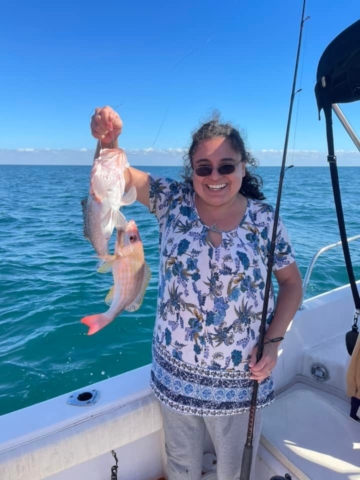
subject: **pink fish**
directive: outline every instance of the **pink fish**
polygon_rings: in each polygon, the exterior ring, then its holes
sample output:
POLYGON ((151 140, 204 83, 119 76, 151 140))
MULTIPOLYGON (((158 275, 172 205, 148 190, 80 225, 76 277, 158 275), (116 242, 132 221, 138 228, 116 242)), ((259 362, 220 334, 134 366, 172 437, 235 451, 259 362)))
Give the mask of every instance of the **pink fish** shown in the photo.
POLYGON ((100 156, 95 160, 91 171, 89 196, 82 201, 84 224, 84 235, 92 244, 97 254, 101 256, 108 255, 108 243, 115 227, 125 229, 126 227, 126 219, 119 209, 123 206, 132 204, 136 199, 136 190, 134 186, 125 195, 125 183, 124 172, 128 165, 125 153, 122 149, 104 149, 100 151, 100 156))
POLYGON ((104 313, 85 317, 80 321, 89 327, 88 335, 92 335, 110 323, 124 310, 131 312, 137 310, 141 305, 151 274, 149 267, 145 261, 143 248, 138 229, 134 221, 130 221, 125 228, 117 230, 117 236, 114 255, 108 255, 102 258, 106 262, 100 267, 98 271, 105 272, 112 268, 114 284, 106 298, 106 302, 111 304, 109 309, 104 313))

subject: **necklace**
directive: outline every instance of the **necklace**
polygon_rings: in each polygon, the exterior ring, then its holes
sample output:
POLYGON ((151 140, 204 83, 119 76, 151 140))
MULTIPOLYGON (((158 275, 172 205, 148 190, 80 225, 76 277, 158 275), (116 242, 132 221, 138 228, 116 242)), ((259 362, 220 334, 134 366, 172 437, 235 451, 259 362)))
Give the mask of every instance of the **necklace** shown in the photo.
MULTIPOLYGON (((226 232, 230 230, 223 230, 218 227, 217 222, 213 223, 210 226, 206 225, 206 226, 210 232, 211 231, 220 234, 226 233, 226 232)), ((206 213, 210 220, 213 221, 212 215, 209 212, 207 208, 204 203, 200 202, 199 205, 206 213)))
POLYGON ((225 231, 218 228, 216 223, 212 224, 214 225, 208 226, 208 228, 209 230, 220 234, 225 233, 225 231))

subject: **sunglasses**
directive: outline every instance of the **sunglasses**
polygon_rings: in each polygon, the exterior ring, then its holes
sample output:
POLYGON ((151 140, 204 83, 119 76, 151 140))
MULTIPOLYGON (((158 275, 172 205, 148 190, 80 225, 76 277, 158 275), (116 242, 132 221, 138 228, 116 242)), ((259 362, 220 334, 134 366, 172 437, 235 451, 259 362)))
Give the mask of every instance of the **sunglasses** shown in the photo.
MULTIPOLYGON (((221 175, 229 175, 233 173, 238 165, 241 163, 239 162, 235 163, 237 164, 224 164, 220 165, 217 169, 217 172, 221 175)), ((213 170, 213 167, 209 166, 201 166, 194 169, 194 170, 197 176, 204 177, 211 175, 213 170)))

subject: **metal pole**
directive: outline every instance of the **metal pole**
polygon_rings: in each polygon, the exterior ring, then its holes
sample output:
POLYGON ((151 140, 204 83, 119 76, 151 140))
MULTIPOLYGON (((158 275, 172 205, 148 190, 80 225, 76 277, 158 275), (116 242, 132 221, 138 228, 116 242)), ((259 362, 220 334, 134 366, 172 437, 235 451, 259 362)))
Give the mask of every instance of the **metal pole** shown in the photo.
POLYGON ((360 141, 358 137, 343 113, 338 104, 332 104, 332 108, 339 120, 342 124, 352 140, 359 151, 360 151, 360 141))

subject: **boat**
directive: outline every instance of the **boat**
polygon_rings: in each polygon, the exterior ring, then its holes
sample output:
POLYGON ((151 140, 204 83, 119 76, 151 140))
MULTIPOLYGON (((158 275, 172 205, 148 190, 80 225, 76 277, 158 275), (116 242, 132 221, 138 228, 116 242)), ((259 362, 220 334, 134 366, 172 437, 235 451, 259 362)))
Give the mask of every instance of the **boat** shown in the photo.
MULTIPOLYGON (((279 350, 279 358, 274 373, 277 400, 263 411, 263 426, 260 444, 256 460, 255 480, 281 480, 360 480, 360 424, 349 416, 350 402, 347 396, 345 379, 350 358, 345 339, 349 339, 349 332, 357 336, 357 317, 360 313, 356 305, 356 291, 358 296, 360 281, 350 278, 351 283, 303 301, 290 325, 279 350)), ((162 422, 159 405, 149 386, 150 365, 0 417, 0 480, 79 480, 158 480, 166 478, 166 459, 162 422)), ((351 79, 342 83, 348 95, 344 101, 360 100, 360 65, 360 20, 340 34, 325 51, 319 65, 317 89, 319 107, 326 108, 324 92, 339 72, 342 80, 351 79), (351 37, 356 40, 355 46, 340 49, 340 59, 329 54, 351 37), (350 49, 353 55, 343 62, 350 49)), ((216 479, 216 459, 211 441, 208 436, 204 456, 204 480, 216 479)), ((316 253, 309 266, 303 285, 303 297, 317 258, 327 250, 342 245, 345 250, 348 243, 360 239, 360 235, 347 239, 341 235, 341 242, 323 247, 316 253)), ((342 114, 335 100, 330 96, 330 107, 340 118, 342 114)), ((341 118, 345 128, 349 128, 346 119, 341 118)), ((329 156, 332 163, 334 156, 329 147, 329 156)))
MULTIPOLYGON (((149 386, 150 366, 140 368, 87 387, 0 417, 0 480, 7 480, 114 480, 118 479, 137 480, 157 480, 166 476, 166 460, 161 416, 158 403, 149 386), (111 476, 116 463, 114 453, 118 461, 117 476, 111 476)), ((360 479, 360 424, 349 417, 350 404, 346 392, 345 377, 350 357, 345 346, 345 335, 354 312, 350 286, 346 285, 304 301, 290 325, 279 352, 279 359, 274 374, 277 395, 274 403, 263 410, 263 427, 256 465, 256 480, 268 480, 272 477, 290 475, 293 480, 317 480, 360 479)), ((204 470, 209 463, 207 475, 211 475, 211 461, 214 451, 208 437, 204 459, 204 470)), ((309 267, 306 279, 310 278, 314 262, 309 267)), ((360 234, 353 239, 360 240, 360 234)))

